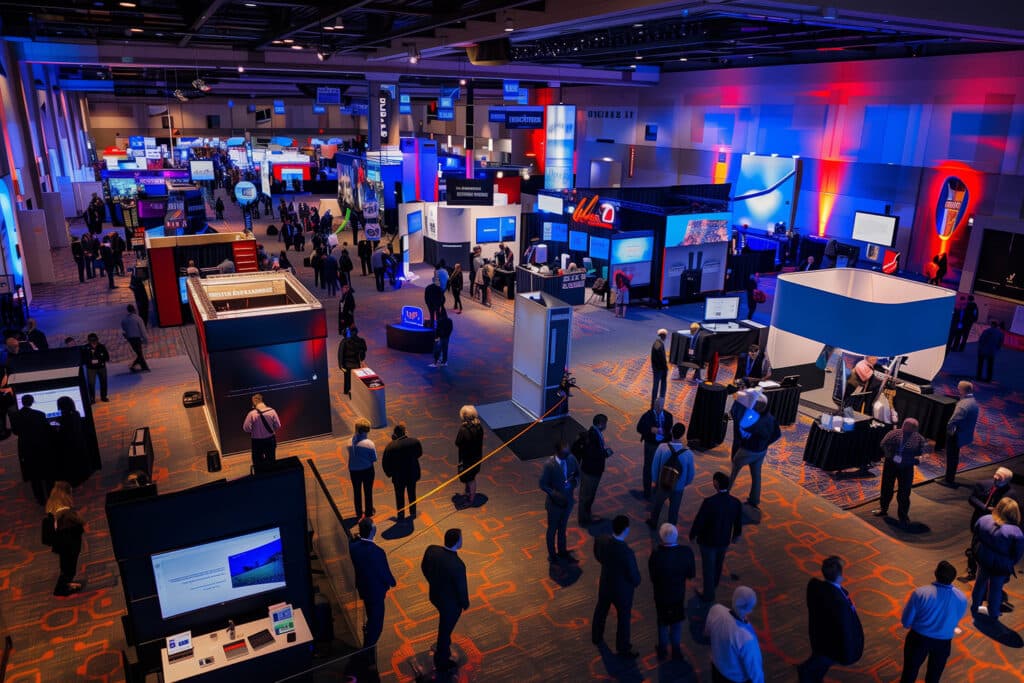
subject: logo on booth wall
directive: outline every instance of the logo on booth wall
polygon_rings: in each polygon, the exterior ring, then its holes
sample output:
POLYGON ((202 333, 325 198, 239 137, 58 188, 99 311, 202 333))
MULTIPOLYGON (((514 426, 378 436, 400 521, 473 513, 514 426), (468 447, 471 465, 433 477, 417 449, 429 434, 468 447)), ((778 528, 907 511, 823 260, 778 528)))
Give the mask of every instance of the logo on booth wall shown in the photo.
POLYGON ((944 241, 950 239, 963 220, 967 212, 969 200, 969 194, 967 186, 959 177, 949 176, 942 184, 937 198, 936 215, 936 228, 939 238, 944 241))
POLYGON ((600 197, 596 195, 586 199, 581 200, 574 210, 571 218, 576 222, 597 227, 612 229, 615 224, 617 210, 615 204, 608 202, 600 202, 600 197))
POLYGON ((402 309, 402 323, 408 325, 423 326, 424 319, 422 309, 418 307, 410 306, 404 306, 402 309))

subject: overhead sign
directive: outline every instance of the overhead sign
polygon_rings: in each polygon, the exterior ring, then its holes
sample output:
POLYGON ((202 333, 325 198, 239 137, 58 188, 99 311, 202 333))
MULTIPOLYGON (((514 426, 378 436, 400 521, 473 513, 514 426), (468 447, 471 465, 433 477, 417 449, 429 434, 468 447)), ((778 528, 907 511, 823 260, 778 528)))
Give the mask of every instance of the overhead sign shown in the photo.
POLYGON ((411 100, 410 95, 406 94, 401 94, 399 101, 399 113, 403 115, 412 115, 411 100))
POLYGON ((437 114, 437 120, 442 121, 454 121, 454 109, 438 109, 437 114))
POLYGON ((590 197, 582 198, 572 212, 572 220, 578 223, 600 228, 613 229, 616 225, 618 210, 617 204, 608 200, 602 200, 597 194, 590 197))
POLYGON ((503 96, 505 100, 517 100, 519 96, 519 80, 503 80, 503 96))
POLYGON ((523 105, 529 105, 529 92, 527 88, 520 88, 517 95, 516 99, 518 104, 523 105))
POLYGON ((143 136, 129 136, 129 149, 145 149, 145 140, 143 136))
POLYGON ((545 189, 567 189, 573 187, 573 160, 575 152, 575 129, 576 109, 575 105, 550 105, 546 107, 545 146, 545 158, 546 162, 545 189))
POLYGON ((461 87, 455 86, 448 87, 446 86, 442 86, 439 93, 442 98, 447 97, 454 101, 461 99, 461 87))
POLYGON ((319 104, 313 104, 313 115, 322 115, 326 114, 326 106, 319 104))
POLYGON ((447 203, 451 206, 492 206, 494 202, 493 182, 488 179, 473 179, 450 177, 446 179, 447 197, 447 203))
POLYGON ((506 122, 505 107, 490 107, 488 111, 488 121, 491 123, 500 123, 504 124, 506 122))
POLYGON ((341 101, 341 92, 340 88, 334 87, 317 87, 316 102, 319 105, 340 105, 341 101))
POLYGON ((504 108, 505 127, 511 129, 517 129, 538 130, 544 128, 544 108, 540 106, 532 107, 508 107, 504 108))
POLYGON ((235 185, 235 196, 241 206, 246 206, 256 201, 258 195, 256 186, 252 183, 248 181, 241 181, 235 185))
POLYGON ((453 98, 449 96, 443 96, 438 99, 438 109, 453 109, 453 98))
POLYGON ((273 110, 275 115, 285 115, 285 105, 283 100, 273 100, 273 110))

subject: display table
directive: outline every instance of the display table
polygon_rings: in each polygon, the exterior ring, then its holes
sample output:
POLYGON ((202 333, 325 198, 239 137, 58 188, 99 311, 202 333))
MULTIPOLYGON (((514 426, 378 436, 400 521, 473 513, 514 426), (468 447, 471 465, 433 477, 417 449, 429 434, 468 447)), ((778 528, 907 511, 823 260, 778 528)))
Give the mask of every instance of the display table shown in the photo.
POLYGON ((246 640, 246 652, 228 661, 224 651, 224 645, 247 637, 265 628, 273 633, 271 619, 268 617, 236 626, 234 641, 228 637, 227 628, 193 637, 193 656, 169 663, 166 648, 161 648, 163 683, 173 683, 184 680, 197 680, 208 681, 275 680, 308 668, 312 658, 312 634, 301 609, 297 608, 293 611, 295 630, 295 642, 288 642, 286 635, 275 636, 273 642, 255 651, 246 640), (212 663, 199 667, 200 660, 213 657, 212 663))
MULTIPOLYGON (((733 356, 748 351, 750 345, 758 342, 761 330, 751 328, 741 323, 739 330, 726 332, 712 332, 705 330, 701 333, 702 338, 698 352, 698 358, 706 363, 716 351, 720 357, 733 356)), ((680 367, 685 363, 691 339, 689 329, 672 331, 669 355, 669 363, 680 367)))
POLYGON ((582 305, 585 299, 586 279, 586 271, 581 270, 561 275, 543 275, 519 265, 516 270, 516 287, 519 292, 531 292, 540 291, 551 295, 570 305, 582 305))
POLYGON ((385 384, 371 368, 365 367, 352 370, 352 405, 356 413, 370 421, 372 428, 383 428, 387 426, 385 384))
POLYGON ((413 353, 432 353, 435 335, 432 328, 405 323, 387 324, 386 329, 386 344, 388 348, 413 353))
POLYGON ((780 425, 790 425, 795 423, 798 411, 801 386, 796 385, 791 387, 777 387, 764 389, 763 393, 768 402, 768 410, 780 425))
POLYGON ((506 298, 510 300, 514 298, 517 283, 515 271, 495 268, 493 274, 491 285, 492 289, 500 293, 504 293, 506 298))
POLYGON ((946 439, 946 428, 955 408, 957 399, 939 394, 920 394, 897 386, 893 402, 893 407, 897 413, 900 421, 911 417, 918 420, 920 433, 926 438, 934 441, 936 450, 943 450, 946 439))
POLYGON ((891 425, 872 424, 873 418, 863 415, 855 415, 854 430, 847 432, 839 432, 822 429, 817 421, 812 424, 808 436, 803 457, 803 461, 826 471, 836 471, 851 468, 865 469, 869 463, 882 459, 880 444, 883 437, 892 429, 891 425))
POLYGON ((721 384, 700 383, 697 388, 687 432, 687 437, 689 445, 703 450, 707 450, 715 447, 722 443, 724 436, 723 421, 728 394, 727 387, 721 384))

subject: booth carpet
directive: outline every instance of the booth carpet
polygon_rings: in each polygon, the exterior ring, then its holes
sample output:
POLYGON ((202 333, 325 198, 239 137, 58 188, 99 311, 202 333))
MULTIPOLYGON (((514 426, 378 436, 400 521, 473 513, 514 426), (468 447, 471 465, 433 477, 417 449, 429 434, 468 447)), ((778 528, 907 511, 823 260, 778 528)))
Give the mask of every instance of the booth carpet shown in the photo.
MULTIPOLYGON (((490 499, 484 507, 456 512, 450 501, 451 487, 421 503, 414 533, 398 540, 381 540, 399 584, 389 595, 379 663, 384 682, 412 681, 410 662, 426 660, 436 627, 436 612, 429 604, 418 564, 426 545, 440 542, 445 527, 462 527, 471 605, 455 629, 455 650, 464 663, 456 677, 461 681, 647 680, 702 681, 708 678, 708 647, 701 634, 704 612, 692 601, 682 645, 685 661, 656 662, 653 600, 645 572, 633 606, 633 642, 642 654, 637 662, 624 662, 587 642, 600 569, 592 556, 592 533, 570 522, 569 543, 582 563, 573 579, 551 574, 545 559, 543 494, 536 489, 541 462, 524 463, 504 449, 483 465, 478 486, 490 499)), ((211 442, 201 413, 180 408, 181 392, 199 385, 188 359, 178 356, 155 361, 153 374, 129 376, 124 362, 111 366, 111 400, 95 410, 105 467, 75 493, 88 525, 80 572, 88 583, 84 593, 63 600, 51 596, 57 560, 38 540, 40 511, 18 473, 13 438, 0 443, 0 625, 16 642, 8 681, 121 681, 120 651, 126 647, 119 620, 124 608, 102 512, 103 494, 123 479, 125 436, 131 428, 146 423, 153 429, 157 483, 164 492, 248 472, 247 456, 226 458, 224 473, 207 474, 204 455, 211 442)), ((913 587, 928 583, 938 559, 963 560, 947 548, 913 547, 798 487, 772 466, 766 470, 762 514, 729 553, 719 599, 727 600, 738 579, 756 589, 760 600, 751 620, 760 637, 768 681, 794 680, 794 666, 808 655, 804 587, 826 554, 841 553, 847 560, 847 581, 867 635, 864 658, 853 668, 834 668, 831 681, 883 683, 898 678, 904 633, 897 625, 902 604, 913 587)), ((449 367, 429 369, 421 356, 389 352, 384 345, 384 324, 397 318, 401 306, 423 302, 418 286, 378 295, 369 278, 357 278, 358 321, 370 345, 368 360, 388 381, 389 418, 404 420, 424 444, 422 493, 455 475, 454 437, 459 405, 499 401, 510 394, 511 332, 507 321, 471 301, 456 319, 449 367)), ((642 567, 656 541, 639 522, 646 511, 634 495, 639 486, 641 452, 634 426, 650 395, 645 357, 662 315, 644 321, 617 321, 608 313, 608 333, 574 338, 574 366, 582 389, 571 410, 582 425, 597 411, 610 415, 607 442, 613 450, 594 508, 603 518, 625 512, 635 521, 630 541, 642 567)), ((334 437, 281 445, 279 454, 314 459, 345 515, 352 514, 351 491, 342 456, 355 416, 340 391, 341 372, 331 368, 334 437)), ((945 673, 950 681, 1019 682, 1019 651, 999 646, 966 619, 945 673)), ((726 445, 697 457, 697 477, 684 496, 679 523, 686 532, 715 470, 727 468, 726 445)), ((959 507, 932 523, 933 536, 966 546, 968 511, 959 507)), ((386 531, 395 511, 389 483, 379 474, 374 488, 380 526, 386 531)), ((116 307, 102 319, 75 322, 69 309, 47 331, 94 324, 103 329, 115 328, 124 308, 116 307)), ((669 407, 687 417, 685 384, 670 382, 669 407)), ((1024 626, 1024 610, 1003 619, 1011 630, 1024 626)), ((1015 603, 1024 601, 1018 581, 1007 586, 1015 603)), ((373 430, 371 437, 383 448, 390 430, 373 430)), ((338 680, 337 669, 327 668, 321 680, 338 680)), ((501 443, 488 431, 485 451, 501 443)), ((799 440, 799 426, 786 429, 788 439, 799 440)), ((743 496, 750 480, 742 474, 738 494, 743 496)), ((299 267, 300 276, 310 282, 310 271, 299 267)))

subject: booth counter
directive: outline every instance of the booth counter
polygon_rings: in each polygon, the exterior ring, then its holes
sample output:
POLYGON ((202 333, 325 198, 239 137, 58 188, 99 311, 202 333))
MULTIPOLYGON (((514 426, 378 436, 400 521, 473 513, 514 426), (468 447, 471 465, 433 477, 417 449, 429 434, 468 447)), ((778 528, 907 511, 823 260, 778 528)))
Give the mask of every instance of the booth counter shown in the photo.
POLYGON ((544 292, 570 305, 583 305, 585 300, 586 272, 582 270, 560 275, 554 274, 544 275, 523 266, 518 266, 516 270, 516 290, 522 292, 544 292))

